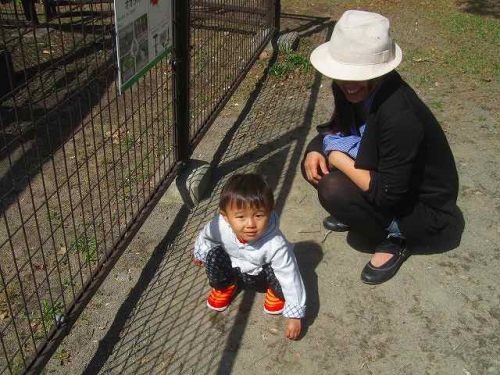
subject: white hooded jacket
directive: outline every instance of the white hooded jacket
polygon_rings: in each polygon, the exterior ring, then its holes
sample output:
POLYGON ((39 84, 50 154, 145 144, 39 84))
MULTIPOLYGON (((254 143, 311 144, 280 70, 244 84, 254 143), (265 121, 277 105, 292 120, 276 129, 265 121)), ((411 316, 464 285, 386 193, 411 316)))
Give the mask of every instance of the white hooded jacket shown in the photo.
POLYGON ((284 316, 290 318, 301 318, 305 316, 306 300, 306 295, 304 286, 293 250, 293 245, 286 240, 279 229, 279 220, 277 215, 274 211, 271 215, 266 231, 260 238, 253 242, 241 243, 226 220, 219 213, 205 226, 198 236, 194 246, 194 257, 205 264, 207 253, 216 246, 221 244, 230 257, 233 268, 239 267, 242 273, 246 273, 250 275, 258 275, 262 270, 262 266, 268 264, 272 267, 273 271, 281 286, 285 300, 284 316))

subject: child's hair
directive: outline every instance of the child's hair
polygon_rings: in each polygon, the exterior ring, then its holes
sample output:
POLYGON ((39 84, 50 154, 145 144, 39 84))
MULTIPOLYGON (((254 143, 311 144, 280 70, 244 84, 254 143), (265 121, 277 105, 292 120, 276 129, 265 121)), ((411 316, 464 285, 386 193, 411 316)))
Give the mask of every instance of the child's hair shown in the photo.
POLYGON ((274 207, 274 200, 272 190, 264 179, 260 175, 254 174, 238 174, 231 177, 226 183, 222 190, 219 205, 219 209, 223 211, 229 206, 236 206, 237 210, 243 208, 249 205, 254 208, 263 208, 270 213, 274 207))

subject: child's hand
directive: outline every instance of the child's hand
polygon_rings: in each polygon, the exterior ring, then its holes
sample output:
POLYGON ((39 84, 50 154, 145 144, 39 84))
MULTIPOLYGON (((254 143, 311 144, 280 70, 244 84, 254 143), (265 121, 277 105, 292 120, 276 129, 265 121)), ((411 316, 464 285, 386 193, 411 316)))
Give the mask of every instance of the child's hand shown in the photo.
POLYGON ((297 339, 300 334, 301 330, 301 319, 293 318, 289 318, 287 325, 286 333, 286 337, 290 339, 297 339))
POLYGON ((193 264, 197 265, 195 266, 204 267, 205 265, 205 263, 204 263, 199 260, 195 258, 192 258, 193 264))
POLYGON ((194 255, 192 251, 191 256, 193 264, 200 267, 204 267, 205 265, 206 264, 196 258, 195 259, 194 255))

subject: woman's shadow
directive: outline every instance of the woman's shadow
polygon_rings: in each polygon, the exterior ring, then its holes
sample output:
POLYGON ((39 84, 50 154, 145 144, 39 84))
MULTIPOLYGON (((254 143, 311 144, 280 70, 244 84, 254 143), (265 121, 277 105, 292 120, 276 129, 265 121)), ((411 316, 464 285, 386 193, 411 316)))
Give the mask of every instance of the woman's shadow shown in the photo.
POLYGON ((323 258, 323 252, 321 248, 317 243, 309 241, 295 243, 294 251, 304 283, 307 296, 307 304, 306 315, 303 321, 302 331, 300 337, 301 338, 305 336, 309 328, 314 322, 319 313, 320 303, 318 288, 318 277, 316 272, 316 268, 323 258))

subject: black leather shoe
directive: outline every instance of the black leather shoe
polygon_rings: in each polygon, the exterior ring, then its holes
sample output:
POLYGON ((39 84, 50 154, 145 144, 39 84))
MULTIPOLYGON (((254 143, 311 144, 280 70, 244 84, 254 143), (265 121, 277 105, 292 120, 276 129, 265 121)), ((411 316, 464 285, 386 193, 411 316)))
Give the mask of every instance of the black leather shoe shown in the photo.
POLYGON ((328 216, 323 220, 323 224, 325 228, 325 229, 336 232, 344 232, 349 230, 349 226, 340 222, 336 218, 332 216, 328 216))
POLYGON ((361 282, 368 284, 380 284, 392 278, 396 274, 400 267, 410 254, 406 246, 406 242, 404 238, 390 236, 377 246, 374 253, 389 253, 395 255, 380 267, 373 266, 371 262, 367 263, 361 273, 361 282))

